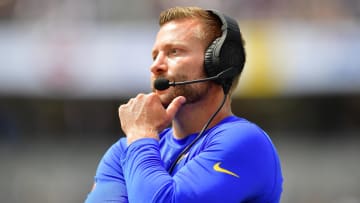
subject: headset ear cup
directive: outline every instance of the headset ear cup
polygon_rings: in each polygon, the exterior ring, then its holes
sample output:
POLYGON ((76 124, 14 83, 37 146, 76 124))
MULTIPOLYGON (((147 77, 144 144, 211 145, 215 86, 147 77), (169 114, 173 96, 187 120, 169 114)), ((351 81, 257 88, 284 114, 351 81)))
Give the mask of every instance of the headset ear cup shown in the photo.
POLYGON ((219 71, 217 70, 217 66, 216 64, 218 61, 219 60, 215 52, 217 48, 220 38, 217 38, 212 42, 205 52, 204 59, 204 67, 207 77, 211 77, 217 75, 219 71))

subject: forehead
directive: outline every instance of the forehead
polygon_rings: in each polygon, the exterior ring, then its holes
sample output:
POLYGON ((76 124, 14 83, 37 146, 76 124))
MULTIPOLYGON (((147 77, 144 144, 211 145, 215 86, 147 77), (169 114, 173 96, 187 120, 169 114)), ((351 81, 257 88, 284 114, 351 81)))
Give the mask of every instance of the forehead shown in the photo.
POLYGON ((178 19, 180 20, 176 20, 170 21, 161 26, 157 35, 155 45, 157 44, 166 43, 174 43, 182 41, 185 41, 191 43, 197 42, 201 42, 201 24, 199 20, 193 19, 178 19))

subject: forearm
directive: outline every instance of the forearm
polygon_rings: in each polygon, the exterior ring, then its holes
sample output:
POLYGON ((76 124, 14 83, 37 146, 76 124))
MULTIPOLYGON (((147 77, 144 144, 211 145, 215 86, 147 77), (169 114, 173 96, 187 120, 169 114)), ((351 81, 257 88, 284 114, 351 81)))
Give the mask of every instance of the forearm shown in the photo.
POLYGON ((130 202, 148 202, 155 201, 154 197, 159 193, 162 193, 161 196, 164 202, 171 202, 173 190, 172 188, 173 182, 172 178, 165 169, 160 154, 158 141, 154 139, 148 138, 136 141, 129 146, 121 159, 122 166, 124 170, 124 177, 127 184, 128 197, 130 202))
POLYGON ((95 184, 92 190, 88 195, 85 202, 88 203, 98 203, 108 201, 123 203, 128 202, 127 197, 127 191, 122 169, 119 162, 120 160, 120 156, 123 152, 125 148, 127 140, 123 139, 111 146, 104 155, 99 164, 97 170, 95 178, 95 184))

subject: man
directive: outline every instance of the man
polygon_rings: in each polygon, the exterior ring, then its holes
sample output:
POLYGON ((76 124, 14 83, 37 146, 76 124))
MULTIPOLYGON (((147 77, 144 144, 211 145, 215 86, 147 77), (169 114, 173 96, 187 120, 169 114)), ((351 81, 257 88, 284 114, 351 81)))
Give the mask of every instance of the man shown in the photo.
POLYGON ((279 158, 270 138, 256 125, 244 119, 233 115, 231 111, 231 93, 235 88, 245 61, 245 56, 241 34, 235 21, 215 11, 209 11, 194 7, 175 7, 162 12, 160 16, 160 27, 152 52, 151 78, 155 85, 152 93, 138 95, 119 107, 121 126, 127 138, 122 138, 108 150, 100 162, 95 178, 94 188, 87 198, 86 202, 182 202, 186 203, 201 202, 241 202, 268 203, 279 202, 282 189, 282 177, 279 158), (191 81, 212 76, 208 81, 180 85, 173 82, 191 81))

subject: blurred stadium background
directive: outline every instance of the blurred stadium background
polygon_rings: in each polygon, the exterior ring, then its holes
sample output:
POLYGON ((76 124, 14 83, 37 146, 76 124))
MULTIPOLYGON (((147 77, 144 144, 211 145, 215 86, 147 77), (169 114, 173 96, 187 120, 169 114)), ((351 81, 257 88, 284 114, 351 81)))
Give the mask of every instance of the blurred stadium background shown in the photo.
POLYGON ((159 12, 165 8, 176 5, 194 5, 218 9, 238 19, 246 41, 248 60, 241 82, 234 97, 234 112, 259 124, 270 134, 281 156, 285 181, 282 203, 360 203, 360 48, 360 1, 356 0, 214 0, 210 1, 160 0, 109 0, 105 1, 87 0, 0 0, 0 202, 9 203, 25 202, 30 203, 48 202, 52 203, 83 202, 91 187, 97 164, 105 150, 122 135, 118 122, 117 107, 139 92, 149 92, 149 79, 150 51, 158 28, 157 19, 159 12))

